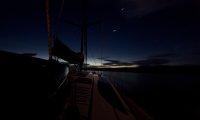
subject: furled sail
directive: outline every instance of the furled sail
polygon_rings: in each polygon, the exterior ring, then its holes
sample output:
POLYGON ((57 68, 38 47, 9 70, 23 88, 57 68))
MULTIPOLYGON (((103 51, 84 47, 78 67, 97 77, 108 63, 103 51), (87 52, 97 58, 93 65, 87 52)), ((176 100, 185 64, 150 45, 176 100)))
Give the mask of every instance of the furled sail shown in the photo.
POLYGON ((77 53, 73 51, 58 39, 58 38, 57 36, 54 40, 54 45, 52 49, 52 55, 67 61, 74 64, 83 64, 84 58, 82 54, 81 53, 77 53))

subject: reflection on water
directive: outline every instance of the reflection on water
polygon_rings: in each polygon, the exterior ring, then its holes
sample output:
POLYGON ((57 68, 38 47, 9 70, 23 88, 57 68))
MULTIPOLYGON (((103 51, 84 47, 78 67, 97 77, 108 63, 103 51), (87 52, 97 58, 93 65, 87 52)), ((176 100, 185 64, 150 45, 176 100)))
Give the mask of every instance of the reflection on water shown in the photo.
POLYGON ((103 75, 108 78, 119 88, 128 96, 133 100, 140 106, 144 108, 150 115, 156 119, 163 120, 180 120, 178 119, 185 120, 199 120, 200 118, 200 103, 199 105, 200 97, 200 75, 173 74, 158 74, 138 73, 116 72, 104 72, 103 75))

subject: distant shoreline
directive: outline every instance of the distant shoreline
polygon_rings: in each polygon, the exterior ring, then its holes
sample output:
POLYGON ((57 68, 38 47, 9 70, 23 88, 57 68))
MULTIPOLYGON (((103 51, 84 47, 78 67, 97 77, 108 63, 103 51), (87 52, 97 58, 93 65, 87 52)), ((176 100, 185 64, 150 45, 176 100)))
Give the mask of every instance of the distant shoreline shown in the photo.
POLYGON ((87 70, 102 71, 106 71, 121 72, 131 72, 146 73, 180 73, 195 74, 199 74, 200 72, 200 66, 140 66, 142 67, 132 68, 93 68, 91 67, 87 68, 83 68, 87 70))

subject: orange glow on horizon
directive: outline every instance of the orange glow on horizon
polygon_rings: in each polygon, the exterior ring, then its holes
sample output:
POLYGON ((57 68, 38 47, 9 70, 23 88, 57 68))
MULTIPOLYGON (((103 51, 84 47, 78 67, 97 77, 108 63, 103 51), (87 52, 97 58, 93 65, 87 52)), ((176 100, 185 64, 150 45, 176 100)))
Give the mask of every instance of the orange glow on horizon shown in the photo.
POLYGON ((127 65, 129 66, 122 65, 116 66, 118 65, 111 66, 113 65, 99 65, 101 64, 97 65, 98 64, 94 65, 88 65, 87 67, 101 68, 135 68, 140 66, 138 65, 127 65))

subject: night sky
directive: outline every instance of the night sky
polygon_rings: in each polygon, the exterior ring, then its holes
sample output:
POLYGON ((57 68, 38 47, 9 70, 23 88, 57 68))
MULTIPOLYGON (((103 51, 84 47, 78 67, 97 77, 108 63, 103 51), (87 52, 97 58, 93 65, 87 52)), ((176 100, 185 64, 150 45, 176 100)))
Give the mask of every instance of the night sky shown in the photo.
MULTIPOLYGON (((159 65, 164 64, 173 65, 177 65, 200 64, 200 2, 197 0, 88 0, 88 58, 89 64, 98 65, 102 60, 104 65, 120 66, 143 65, 159 65)), ((0 22, 0 49, 3 50, 19 53, 37 53, 37 57, 48 59, 47 38, 47 27, 44 0, 15 0, 7 1, 5 0, 1 1, 0 10, 1 15, 0 22)), ((76 52, 80 52, 81 28, 78 26, 81 25, 82 4, 82 0, 65 0, 63 11, 59 20, 59 30, 58 35, 59 39, 76 52), (73 25, 68 23, 73 23, 73 25)), ((55 17, 58 16, 60 4, 62 0, 50 0, 51 4, 52 34, 55 33, 55 17)))

